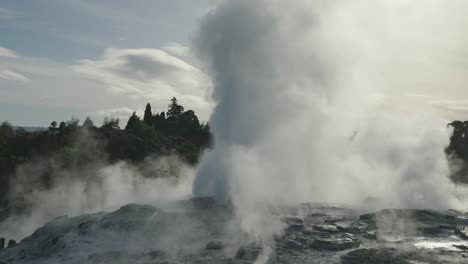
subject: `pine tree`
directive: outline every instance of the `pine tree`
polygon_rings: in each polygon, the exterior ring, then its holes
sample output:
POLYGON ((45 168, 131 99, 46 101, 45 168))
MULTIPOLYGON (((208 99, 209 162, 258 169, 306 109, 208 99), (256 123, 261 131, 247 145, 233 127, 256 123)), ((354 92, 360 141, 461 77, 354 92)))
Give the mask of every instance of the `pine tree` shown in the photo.
POLYGON ((138 124, 140 121, 140 116, 139 118, 134 111, 132 115, 129 119, 125 128, 125 130, 129 131, 134 130, 134 129, 138 124))
POLYGON ((82 126, 87 128, 94 127, 94 123, 90 117, 88 116, 83 123, 83 125, 82 126))
POLYGON ((113 118, 105 117, 102 125, 101 128, 110 129, 120 129, 119 124, 120 121, 119 118, 113 118))
POLYGON ((15 130, 11 124, 7 121, 4 121, 0 126, 0 137, 11 137, 15 135, 15 130))
POLYGON ((179 105, 177 100, 174 96, 171 100, 171 104, 168 106, 167 117, 168 118, 175 119, 179 119, 182 114, 184 111, 184 110, 183 106, 179 105))
POLYGON ((146 106, 144 114, 144 118, 143 119, 146 124, 150 125, 152 122, 153 116, 150 103, 149 102, 146 106))

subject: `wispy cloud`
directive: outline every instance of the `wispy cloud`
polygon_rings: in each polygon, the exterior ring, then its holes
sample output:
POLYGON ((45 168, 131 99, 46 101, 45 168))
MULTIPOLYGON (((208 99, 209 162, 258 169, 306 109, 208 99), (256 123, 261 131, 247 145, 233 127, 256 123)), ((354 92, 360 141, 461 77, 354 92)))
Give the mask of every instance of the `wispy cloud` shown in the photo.
POLYGON ((188 47, 185 46, 178 43, 169 43, 169 44, 162 47, 162 49, 174 55, 182 58, 188 56, 189 51, 188 47))
MULTIPOLYGON (((0 64, 0 79, 8 81, 15 81, 24 82, 22 83, 30 82, 30 79, 25 76, 17 71, 6 68, 5 69, 5 65, 0 64)), ((16 59, 17 57, 16 53, 12 50, 2 47, 0 47, 0 57, 10 58, 12 59, 16 59)), ((1 14, 1 8, 0 10, 0 16, 1 14)))
POLYGON ((17 72, 9 70, 0 70, 0 79, 6 80, 9 81, 15 81, 26 82, 30 82, 31 80, 25 76, 17 72))
MULTIPOLYGON (((203 72, 193 65, 174 55, 162 49, 108 49, 101 58, 95 59, 82 60, 76 65, 72 67, 76 72, 87 75, 88 77, 105 84, 110 92, 126 96, 134 99, 158 101, 162 104, 166 104, 169 98, 176 96, 182 101, 195 106, 199 111, 204 112, 205 116, 211 107, 208 99, 211 89, 211 83, 209 78, 203 72)), ((181 45, 172 45, 165 47, 175 53, 183 54, 186 49, 181 45)))
POLYGON ((17 57, 16 53, 12 50, 2 47, 0 47, 0 57, 15 58, 17 57))
POLYGON ((99 110, 87 113, 89 114, 87 115, 98 117, 110 117, 119 118, 122 120, 126 119, 135 111, 128 107, 119 107, 121 108, 116 108, 99 110))
MULTIPOLYGON (((73 115, 82 119, 88 115, 97 123, 107 116, 120 118, 125 121, 135 109, 138 112, 143 110, 146 103, 150 102, 154 111, 165 111, 171 97, 176 96, 186 108, 194 110, 203 121, 208 119, 213 105, 209 97, 211 86, 209 78, 194 65, 162 49, 107 49, 101 57, 80 61, 75 64, 68 64, 46 59, 24 56, 0 60, 0 87, 7 87, 12 89, 0 89, 0 104, 20 104, 38 107, 52 107, 65 109, 61 114, 64 120, 73 115)), ((35 116, 35 123, 50 124, 50 116, 35 116)), ((7 112, 3 111, 0 119, 14 119, 7 112)))

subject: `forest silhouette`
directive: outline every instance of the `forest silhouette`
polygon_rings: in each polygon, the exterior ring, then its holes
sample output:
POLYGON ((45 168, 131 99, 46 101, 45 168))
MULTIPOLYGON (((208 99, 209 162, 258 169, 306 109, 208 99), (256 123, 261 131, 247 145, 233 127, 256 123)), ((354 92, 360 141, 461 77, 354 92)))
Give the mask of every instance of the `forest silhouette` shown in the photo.
MULTIPOLYGON (((150 103, 147 103, 142 120, 134 111, 122 130, 119 118, 106 117, 99 128, 88 116, 80 126, 80 119, 72 118, 67 121, 52 121, 47 130, 28 132, 24 129, 15 127, 5 120, 0 126, 0 221, 9 215, 20 212, 27 209, 28 205, 21 201, 30 192, 36 190, 46 190, 52 188, 60 175, 57 171, 68 171, 79 172, 75 177, 94 177, 81 168, 93 166, 98 170, 102 164, 108 165, 123 161, 130 163, 136 166, 150 158, 155 160, 165 156, 176 156, 185 163, 195 165, 203 152, 213 146, 213 137, 208 123, 201 123, 193 110, 185 110, 175 97, 170 101, 167 111, 153 113, 150 103), (30 190, 21 189, 21 193, 10 185, 17 182, 19 175, 26 175, 30 190)), ((166 175, 149 170, 142 171, 145 177, 162 177, 166 175)))

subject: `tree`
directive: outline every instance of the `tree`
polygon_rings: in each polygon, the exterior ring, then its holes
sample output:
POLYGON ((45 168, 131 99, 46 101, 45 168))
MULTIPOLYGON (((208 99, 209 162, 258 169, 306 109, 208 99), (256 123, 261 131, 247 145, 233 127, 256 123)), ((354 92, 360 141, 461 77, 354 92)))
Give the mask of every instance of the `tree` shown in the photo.
POLYGON ((87 128, 94 127, 94 123, 90 117, 88 116, 83 123, 83 125, 82 126, 87 128))
POLYGON ((136 115, 136 112, 133 112, 132 116, 129 119, 125 128, 126 131, 130 131, 134 130, 136 126, 137 126, 140 121, 141 123, 140 117, 136 115))
POLYGON ((111 118, 105 117, 102 125, 101 128, 114 129, 120 129, 119 124, 120 121, 119 118, 111 118))
POLYGON ((64 132, 67 125, 66 124, 63 120, 62 122, 60 122, 58 130, 59 130, 61 134, 62 133, 64 132))
POLYGON ((49 127, 49 130, 53 131, 54 130, 57 128, 57 123, 58 122, 55 121, 51 122, 51 123, 49 127))
POLYGON ((144 114, 144 118, 143 119, 146 124, 151 124, 153 117, 153 116, 150 103, 147 103, 144 114))
POLYGON ((190 126, 191 126, 198 129, 200 127, 200 123, 198 118, 193 110, 188 110, 180 115, 180 120, 183 121, 190 126))
POLYGON ((49 132, 52 136, 53 135, 56 133, 57 129, 57 123, 58 122, 54 121, 49 125, 49 132))
POLYGON ((179 105, 177 99, 174 97, 173 97, 169 106, 168 105, 167 118, 170 119, 179 119, 182 114, 184 111, 184 110, 183 106, 179 105))
POLYGON ((69 129, 74 129, 78 127, 79 125, 79 119, 75 117, 72 117, 70 120, 66 121, 66 128, 69 129))
POLYGON ((0 128, 0 137, 11 137, 15 136, 15 131, 13 127, 8 121, 5 121, 1 123, 0 128))

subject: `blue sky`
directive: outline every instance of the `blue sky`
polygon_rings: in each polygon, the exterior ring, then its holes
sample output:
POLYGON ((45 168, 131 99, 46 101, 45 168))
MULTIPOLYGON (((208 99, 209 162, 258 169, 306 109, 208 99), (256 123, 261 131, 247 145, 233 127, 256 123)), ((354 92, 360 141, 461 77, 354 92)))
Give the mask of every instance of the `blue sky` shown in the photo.
MULTIPOLYGON (((208 120, 214 104, 211 99, 212 84, 209 77, 204 73, 189 47, 200 20, 217 1, 211 0, 0 0, 0 121, 7 120, 16 125, 47 126, 52 121, 67 120, 74 116, 82 120, 90 115, 97 124, 106 116, 121 118, 121 126, 125 126, 127 119, 135 109, 140 115, 148 101, 156 112, 165 110, 171 97, 176 96, 185 107, 195 110, 202 120, 208 120)), ((433 112, 448 120, 456 118, 465 119, 468 112, 468 91, 465 86, 468 81, 466 51, 468 38, 458 30, 465 24, 465 9, 433 2, 434 10, 421 17, 413 17, 418 9, 405 17, 373 14, 368 17, 376 26, 359 28, 364 34, 355 40, 366 50, 359 59, 372 59, 380 63, 376 70, 385 77, 385 81, 375 80, 382 89, 382 93, 369 95, 390 110, 413 112, 433 112), (415 27, 399 30, 408 25, 415 27), (396 28, 395 32, 385 29, 396 28)), ((346 22, 339 34, 347 35, 351 30, 346 22)), ((368 72, 363 72, 364 80, 368 79, 368 72)), ((459 1, 462 8, 467 2, 459 1)))
MULTIPOLYGON (((171 96, 177 96, 186 107, 195 109, 206 121, 211 108, 209 99, 210 81, 196 65, 187 48, 196 29, 199 20, 213 4, 213 0, 140 0, 136 1, 120 0, 1 0, 0 5, 0 120, 7 120, 17 125, 47 125, 54 120, 66 120, 75 115, 83 120, 88 114, 98 122, 105 116, 127 117, 133 110, 142 111, 146 102, 152 102, 154 110, 164 110, 171 96)), ((121 120, 122 126, 127 120, 121 120)))

